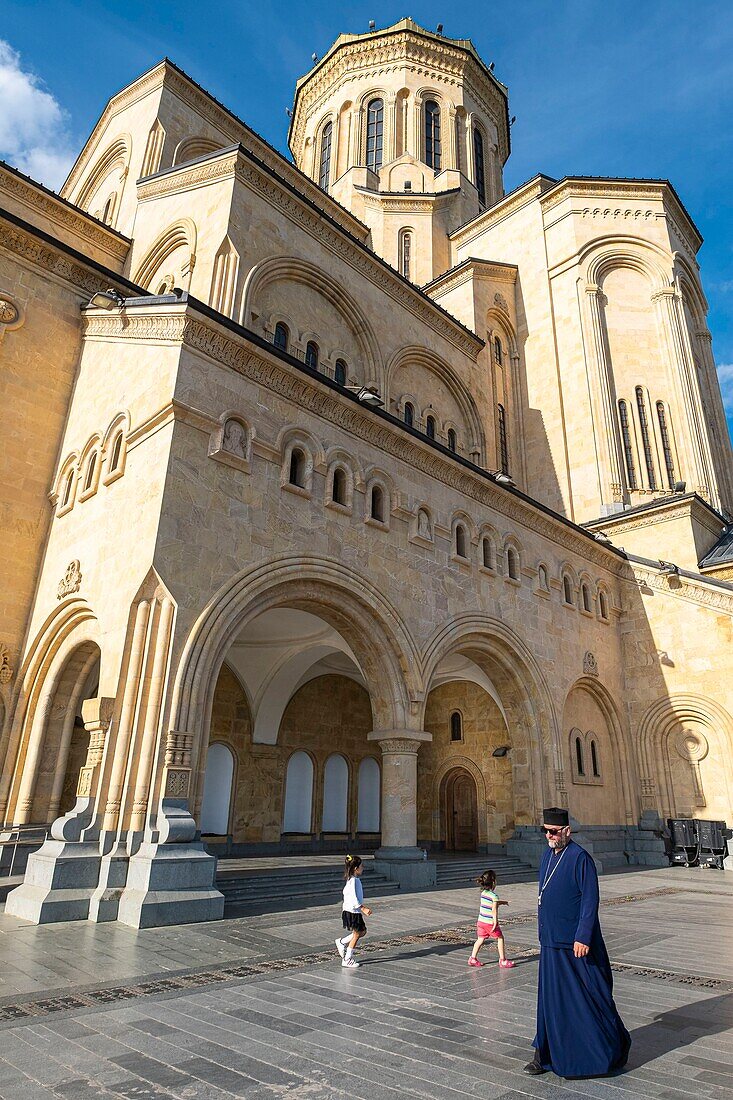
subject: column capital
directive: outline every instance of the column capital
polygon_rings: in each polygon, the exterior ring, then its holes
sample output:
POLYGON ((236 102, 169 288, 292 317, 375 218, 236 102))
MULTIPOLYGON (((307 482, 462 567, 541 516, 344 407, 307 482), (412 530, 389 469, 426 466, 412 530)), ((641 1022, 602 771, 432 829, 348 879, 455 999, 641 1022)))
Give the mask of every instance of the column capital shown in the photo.
POLYGON ((410 730, 399 729, 395 730, 385 730, 373 731, 368 734, 367 740, 379 742, 383 755, 392 755, 417 754, 420 744, 432 741, 432 734, 422 730, 410 730))

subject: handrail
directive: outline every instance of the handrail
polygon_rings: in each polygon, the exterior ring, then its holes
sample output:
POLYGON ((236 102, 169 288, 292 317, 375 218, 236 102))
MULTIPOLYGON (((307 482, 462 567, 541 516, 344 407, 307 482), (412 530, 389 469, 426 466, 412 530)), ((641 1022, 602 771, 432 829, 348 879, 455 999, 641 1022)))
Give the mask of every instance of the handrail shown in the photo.
POLYGON ((50 826, 46 825, 18 825, 5 827, 0 826, 0 877, 12 877, 13 870, 17 853, 19 847, 24 848, 32 844, 40 846, 48 838, 50 826), (12 853, 9 864, 6 866, 3 859, 5 848, 12 844, 12 853))

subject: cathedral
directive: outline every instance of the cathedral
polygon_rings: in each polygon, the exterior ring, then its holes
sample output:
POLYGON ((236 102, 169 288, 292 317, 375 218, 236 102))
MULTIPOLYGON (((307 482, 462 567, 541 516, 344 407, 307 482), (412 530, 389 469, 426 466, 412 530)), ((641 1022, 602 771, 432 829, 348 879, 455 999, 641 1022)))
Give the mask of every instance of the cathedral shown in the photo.
POLYGON ((286 158, 167 58, 110 98, 59 194, 0 163, 0 429, 4 475, 0 495, 5 562, 0 650, 0 842, 37 831, 40 839, 6 911, 33 922, 115 920, 137 927, 215 919, 224 911, 215 876, 217 855, 374 851, 375 865, 403 888, 433 885, 437 852, 510 852, 536 864, 542 805, 566 806, 600 867, 666 863, 661 827, 668 817, 733 821, 733 464, 697 259, 702 237, 668 180, 536 176, 507 194, 502 179, 512 140, 508 91, 472 45, 403 20, 388 28, 341 36, 295 87, 286 158))

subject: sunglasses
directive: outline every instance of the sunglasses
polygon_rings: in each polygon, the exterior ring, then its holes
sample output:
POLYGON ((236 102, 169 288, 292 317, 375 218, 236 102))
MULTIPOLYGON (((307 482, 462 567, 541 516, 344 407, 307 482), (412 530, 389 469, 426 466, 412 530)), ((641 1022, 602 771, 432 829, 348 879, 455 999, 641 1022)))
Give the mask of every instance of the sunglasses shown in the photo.
POLYGON ((542 831, 549 836, 556 836, 560 835, 565 827, 560 827, 556 828, 550 827, 542 827, 542 831))

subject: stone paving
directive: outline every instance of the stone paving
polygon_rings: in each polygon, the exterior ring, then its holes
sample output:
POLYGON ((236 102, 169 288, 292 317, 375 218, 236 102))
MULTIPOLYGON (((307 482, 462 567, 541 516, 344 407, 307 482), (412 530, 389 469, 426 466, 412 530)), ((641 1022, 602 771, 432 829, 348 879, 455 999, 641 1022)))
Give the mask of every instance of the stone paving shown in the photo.
POLYGON ((733 875, 708 871, 672 869, 607 876, 602 879, 602 922, 614 968, 616 1001, 634 1041, 628 1070, 612 1079, 566 1082, 550 1074, 532 1080, 521 1073, 533 1034, 537 968, 534 885, 509 885, 499 891, 510 903, 503 921, 509 952, 519 963, 513 971, 498 971, 494 948, 486 952, 487 966, 477 971, 466 967, 478 895, 474 888, 376 898, 359 971, 342 971, 333 946, 340 914, 333 906, 228 920, 211 924, 136 932, 116 925, 73 924, 36 928, 0 914, 0 1097, 4 1100, 134 1098, 142 1100, 301 1097, 305 1100, 469 1097, 622 1100, 632 1097, 733 1099, 733 875))

